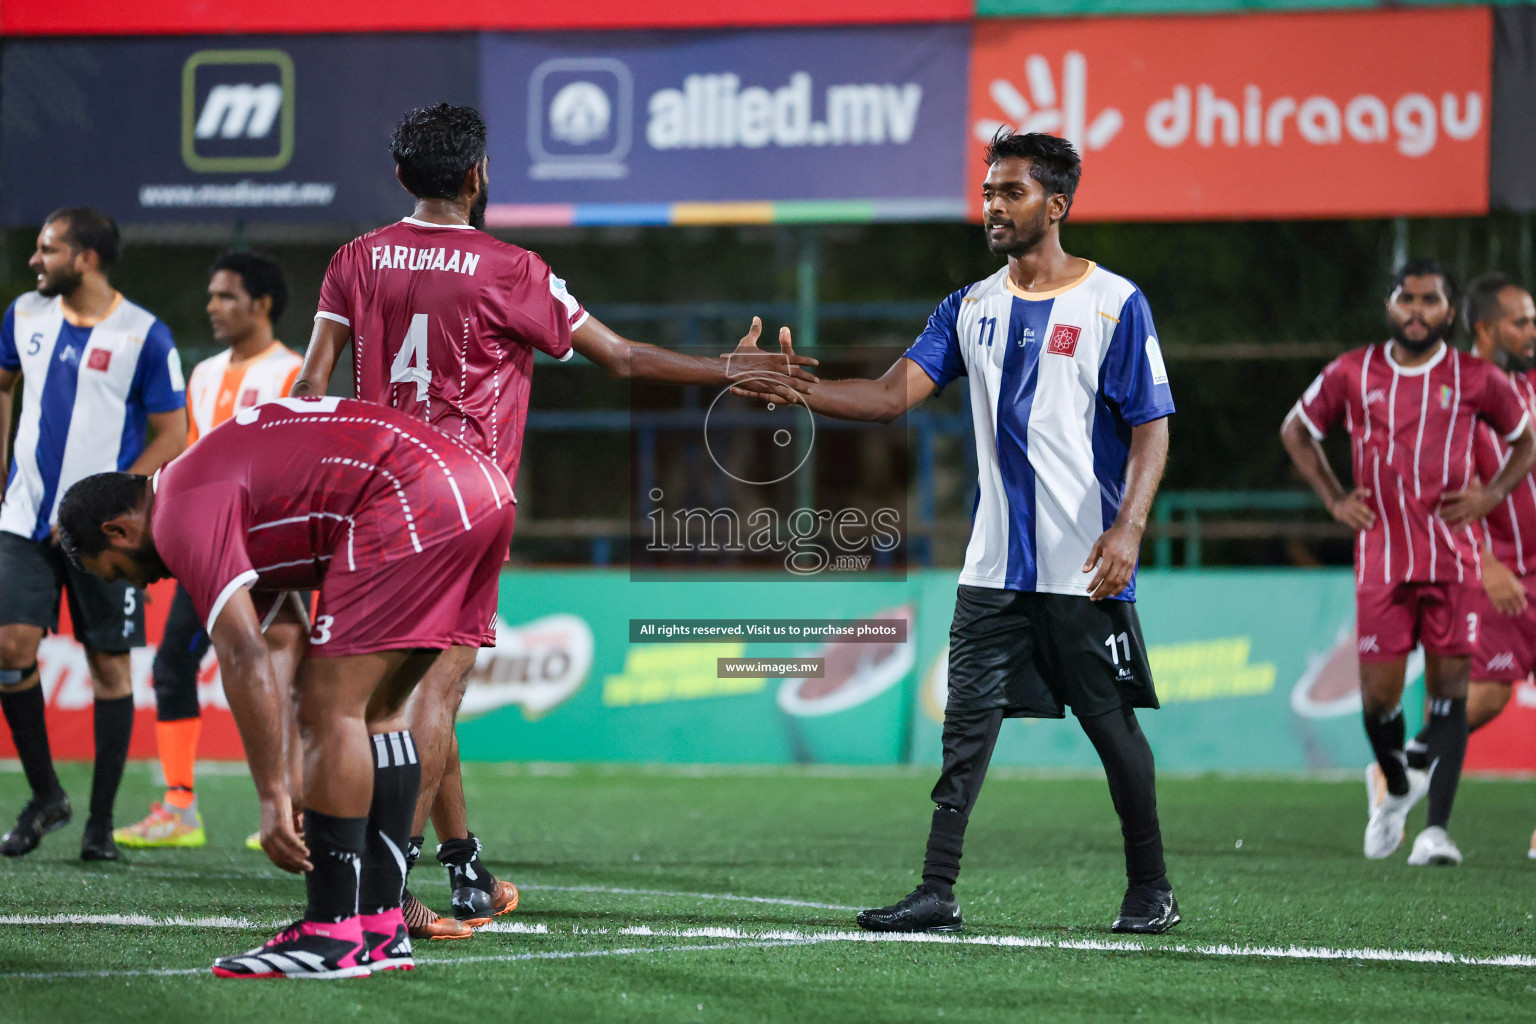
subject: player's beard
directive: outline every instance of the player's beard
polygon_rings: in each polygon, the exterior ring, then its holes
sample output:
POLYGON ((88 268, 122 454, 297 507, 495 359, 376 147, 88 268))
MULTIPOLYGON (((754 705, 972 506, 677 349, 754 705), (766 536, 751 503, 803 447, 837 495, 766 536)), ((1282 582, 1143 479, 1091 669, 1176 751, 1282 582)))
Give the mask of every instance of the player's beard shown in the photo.
POLYGON ((1042 208, 1040 215, 1034 222, 1021 225, 1014 224, 1014 239, 1010 242, 995 244, 988 240, 989 250, 996 254, 1011 257, 1021 257, 1035 247, 1047 233, 1049 226, 1048 213, 1042 208))
POLYGON ((1449 317, 1437 326, 1430 327, 1423 339, 1414 340, 1407 337, 1403 326, 1389 319, 1389 328, 1392 341, 1413 355, 1420 355, 1448 337, 1455 321, 1449 317))
POLYGON ((476 229, 484 230, 486 223, 486 212, 488 204, 488 182, 483 172, 480 176, 480 187, 469 214, 469 224, 476 229))
POLYGON ((146 539, 143 544, 128 553, 129 557, 142 570, 146 582, 152 582, 167 578, 171 575, 169 569, 161 559, 151 540, 146 539))
POLYGON ((81 284, 83 280, 83 275, 66 267, 44 277, 46 281, 37 288, 38 293, 44 297, 51 298, 73 293, 81 284))

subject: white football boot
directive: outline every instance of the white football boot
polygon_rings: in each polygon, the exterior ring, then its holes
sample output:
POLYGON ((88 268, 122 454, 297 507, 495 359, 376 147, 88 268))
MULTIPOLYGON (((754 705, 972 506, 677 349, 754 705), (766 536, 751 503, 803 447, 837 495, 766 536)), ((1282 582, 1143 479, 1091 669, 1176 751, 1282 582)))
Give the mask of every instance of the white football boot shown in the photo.
POLYGON ((1417 836, 1408 859, 1409 864, 1415 866, 1435 865, 1456 866, 1462 864, 1462 855, 1459 849, 1443 828, 1436 826, 1431 826, 1426 828, 1417 836))
POLYGON ((1367 769, 1365 777, 1368 793, 1369 818, 1364 837, 1364 853, 1368 858, 1381 859, 1389 856, 1398 849, 1404 839, 1406 819, 1410 811, 1428 793, 1429 777, 1426 771, 1410 768, 1405 769, 1409 785, 1408 792, 1401 796, 1393 796, 1388 792, 1379 767, 1373 762, 1367 769))

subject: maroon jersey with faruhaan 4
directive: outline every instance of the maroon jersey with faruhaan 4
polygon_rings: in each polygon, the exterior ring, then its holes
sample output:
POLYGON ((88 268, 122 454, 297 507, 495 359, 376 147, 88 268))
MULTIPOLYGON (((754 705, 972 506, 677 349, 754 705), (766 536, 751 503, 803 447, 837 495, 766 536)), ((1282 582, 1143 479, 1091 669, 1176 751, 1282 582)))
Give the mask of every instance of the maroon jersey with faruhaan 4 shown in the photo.
POLYGON ((1479 423, 1486 423, 1500 437, 1511 441, 1524 430, 1528 416, 1505 375, 1490 363, 1445 345, 1426 364, 1401 368, 1391 357, 1389 345, 1383 344, 1350 351, 1331 362, 1308 388, 1295 408, 1305 426, 1317 440, 1342 421, 1351 439, 1353 475, 1356 486, 1369 490, 1377 520, 1371 529, 1359 532, 1356 554, 1357 584, 1364 586, 1411 582, 1468 583, 1479 580, 1481 569, 1476 531, 1468 525, 1452 529, 1438 514, 1442 495, 1465 488, 1473 477, 1472 447, 1479 423))
MULTIPOLYGON (((227 600, 242 586, 262 593, 317 589, 355 573, 360 580, 397 560, 432 550, 495 517, 509 520, 512 500, 509 480, 491 460, 400 412, 347 398, 282 399, 242 411, 156 473, 151 536, 168 570, 185 586, 209 631, 227 600)), ((422 567, 419 587, 427 587, 435 570, 430 562, 422 567)))
MULTIPOLYGON (((1494 556, 1503 564, 1522 576, 1536 575, 1536 473, 1532 473, 1515 486, 1508 498, 1487 515, 1485 523, 1494 556)), ((1485 482, 1491 480, 1502 468, 1510 453, 1510 443, 1485 426, 1478 431, 1474 447, 1475 473, 1485 482)), ((1536 370, 1523 373, 1509 373, 1508 377, 1523 407, 1529 415, 1536 417, 1536 370)))
POLYGON ((571 352, 570 335, 589 315, 537 255, 465 225, 438 225, 407 218, 366 234, 337 250, 323 279, 317 316, 350 326, 353 334, 356 397, 402 410, 491 456, 510 479, 516 481, 535 349, 564 360, 571 352))

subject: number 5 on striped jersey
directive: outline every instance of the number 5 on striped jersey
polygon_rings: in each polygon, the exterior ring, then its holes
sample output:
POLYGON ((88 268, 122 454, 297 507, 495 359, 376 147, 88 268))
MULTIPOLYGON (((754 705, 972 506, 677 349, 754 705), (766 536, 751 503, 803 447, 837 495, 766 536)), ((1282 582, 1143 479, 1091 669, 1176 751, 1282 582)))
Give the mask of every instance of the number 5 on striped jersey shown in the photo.
POLYGON ((411 323, 403 342, 391 365, 391 384, 415 382, 416 386, 416 401, 427 401, 428 390, 431 379, 428 361, 428 314, 419 313, 412 316, 411 323))

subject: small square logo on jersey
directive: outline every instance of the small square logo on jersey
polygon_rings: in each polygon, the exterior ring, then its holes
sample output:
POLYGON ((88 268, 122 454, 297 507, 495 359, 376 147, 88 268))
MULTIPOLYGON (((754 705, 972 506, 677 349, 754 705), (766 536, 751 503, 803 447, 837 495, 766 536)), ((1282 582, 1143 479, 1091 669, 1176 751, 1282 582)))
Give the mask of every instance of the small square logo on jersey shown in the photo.
POLYGON ((88 369, 105 372, 109 369, 112 351, 105 349, 95 349, 90 351, 86 364, 88 369))
POLYGON ((1053 329, 1049 340, 1047 349, 1048 353, 1071 357, 1075 355, 1075 351, 1081 332, 1080 327, 1058 323, 1053 329))
POLYGON ((258 401, 259 393, 258 389, 252 388, 244 389, 240 394, 237 406, 241 408, 246 408, 255 406, 258 401))
POLYGON ((204 50, 193 53, 184 63, 182 77, 182 158, 189 169, 199 172, 249 173, 278 171, 287 166, 293 157, 295 128, 295 71, 292 59, 281 50, 204 50))

